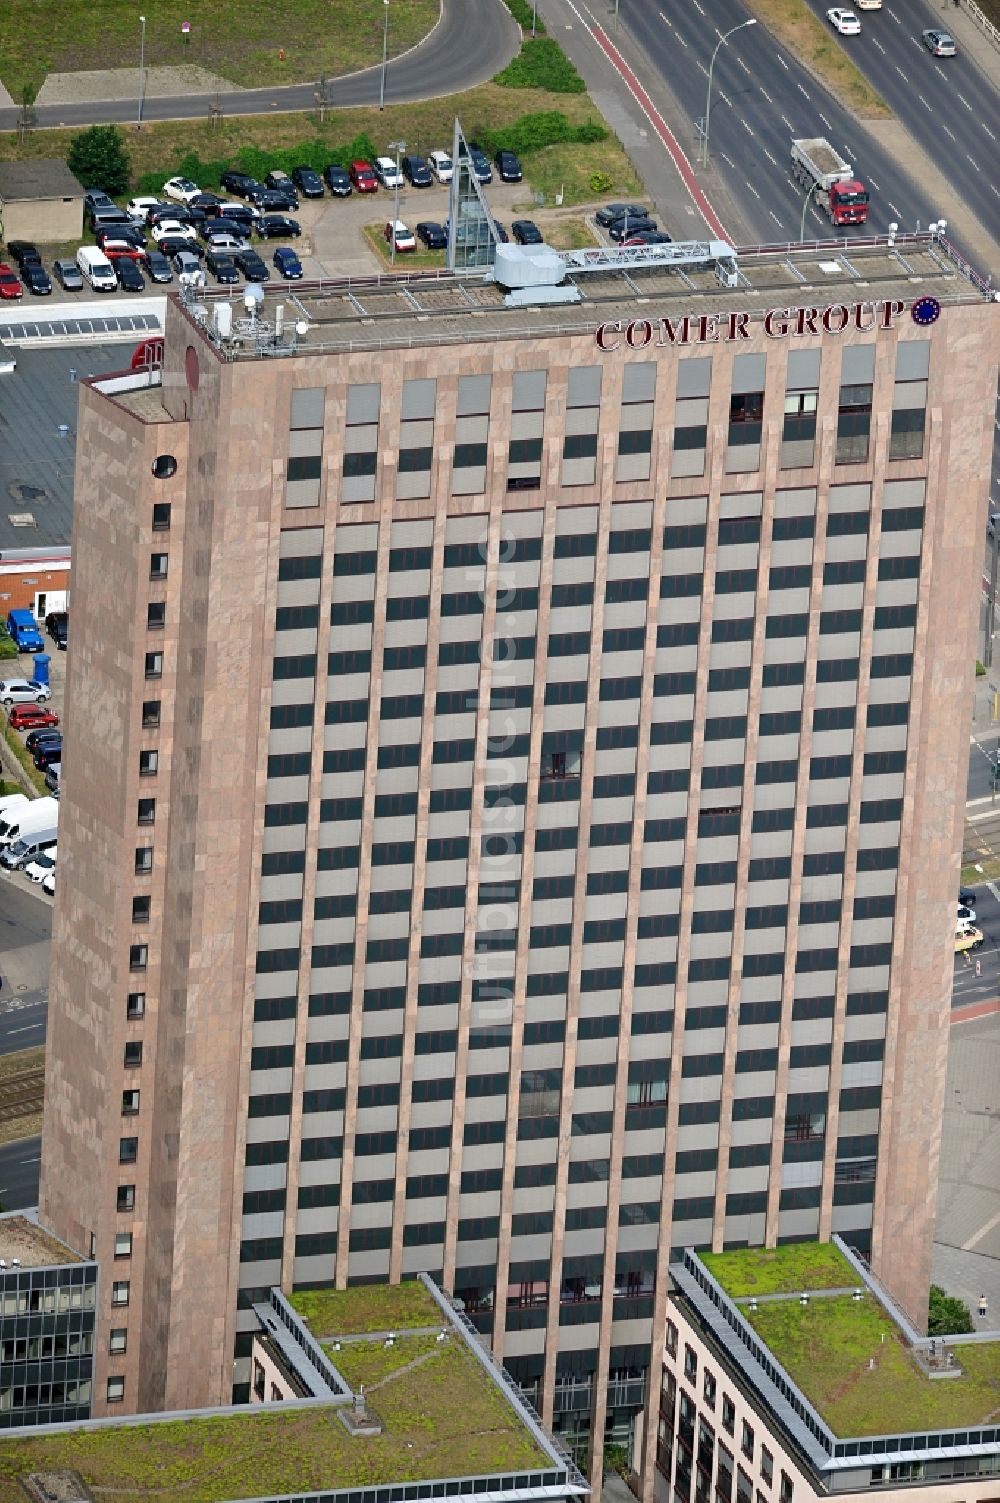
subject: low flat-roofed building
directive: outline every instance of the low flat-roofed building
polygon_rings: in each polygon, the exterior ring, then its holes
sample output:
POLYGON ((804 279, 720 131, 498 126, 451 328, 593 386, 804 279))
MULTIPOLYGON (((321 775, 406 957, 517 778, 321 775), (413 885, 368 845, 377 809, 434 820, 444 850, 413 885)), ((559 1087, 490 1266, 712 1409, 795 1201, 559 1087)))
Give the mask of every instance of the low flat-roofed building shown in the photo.
POLYGON ((57 159, 37 159, 0 163, 0 205, 5 240, 24 239, 45 242, 65 242, 81 236, 84 190, 64 161, 57 159))
POLYGON ((95 1261, 84 1258, 38 1224, 31 1213, 0 1214, 0 1429, 89 1418, 92 1389, 93 1344, 98 1271, 95 1261))
POLYGON ((294 1297, 296 1309, 276 1290, 256 1308, 262 1326, 254 1341, 274 1377, 273 1407, 240 1406, 192 1414, 97 1421, 0 1439, 0 1503, 14 1503, 29 1475, 44 1482, 51 1497, 77 1497, 56 1489, 66 1477, 98 1494, 133 1500, 169 1477, 173 1496, 203 1503, 231 1503, 252 1498, 261 1503, 333 1503, 350 1495, 350 1503, 398 1503, 434 1498, 518 1499, 518 1503, 568 1503, 590 1492, 582 1476, 547 1434, 506 1373, 490 1356, 473 1330, 427 1277, 399 1286, 359 1286, 346 1291, 316 1290, 294 1297))
POLYGON ((1000 1474, 1000 1331, 934 1338, 917 1333, 864 1263, 835 1236, 833 1244, 790 1244, 773 1249, 751 1248, 716 1255, 687 1252, 672 1268, 655 1459, 655 1498, 665 1503, 803 1503, 825 1496, 860 1497, 874 1491, 895 1498, 919 1488, 936 1499, 969 1502, 997 1497, 1000 1474))

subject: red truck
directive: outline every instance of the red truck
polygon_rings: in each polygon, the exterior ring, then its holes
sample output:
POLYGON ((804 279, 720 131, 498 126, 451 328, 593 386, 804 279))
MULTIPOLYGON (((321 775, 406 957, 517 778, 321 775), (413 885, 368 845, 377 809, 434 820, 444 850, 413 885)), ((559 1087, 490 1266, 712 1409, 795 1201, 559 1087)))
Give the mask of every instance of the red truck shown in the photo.
POLYGON ((853 169, 824 138, 792 139, 791 147, 792 175, 803 188, 812 188, 815 200, 825 209, 832 223, 839 225, 865 223, 868 213, 869 195, 863 183, 854 176, 853 169))

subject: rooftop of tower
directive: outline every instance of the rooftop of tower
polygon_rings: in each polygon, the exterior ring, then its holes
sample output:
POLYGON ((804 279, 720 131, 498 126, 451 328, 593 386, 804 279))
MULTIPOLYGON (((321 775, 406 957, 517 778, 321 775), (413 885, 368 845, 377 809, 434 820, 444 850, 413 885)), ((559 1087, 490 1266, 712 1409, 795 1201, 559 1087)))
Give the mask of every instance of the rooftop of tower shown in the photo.
POLYGON ((750 328, 768 312, 894 302, 908 310, 922 298, 945 304, 991 301, 992 291, 940 233, 920 234, 739 249, 729 284, 723 285, 713 242, 692 246, 688 261, 656 262, 656 252, 685 254, 682 245, 612 253, 597 251, 567 253, 563 285, 530 287, 512 303, 504 288, 481 271, 392 273, 295 285, 294 291, 271 284, 254 311, 243 305, 257 294, 244 290, 243 298, 214 286, 185 297, 191 316, 225 359, 488 341, 592 333, 604 323, 651 321, 651 346, 662 343, 661 320, 690 321, 694 333, 688 340, 671 336, 669 343, 712 344, 726 337, 730 315, 749 315, 750 328), (719 323, 716 338, 698 338, 698 323, 704 316, 719 323))
POLYGON ((81 1263, 83 1259, 29 1216, 19 1213, 0 1214, 0 1267, 5 1267, 7 1273, 15 1272, 18 1267, 28 1269, 81 1263))
POLYGON ((712 1254, 688 1254, 680 1276, 683 1293, 708 1294, 720 1319, 710 1321, 740 1365, 760 1367, 760 1357, 771 1358, 835 1438, 893 1437, 930 1431, 929 1441, 947 1445, 949 1432, 960 1432, 953 1444, 991 1445, 1000 1439, 1000 1332, 931 1340, 913 1329, 869 1270, 839 1245, 806 1243, 712 1254), (740 1317, 765 1347, 755 1354, 738 1326, 740 1317), (684 1276, 694 1270, 696 1283, 689 1287, 684 1276), (989 1427, 979 1435, 971 1427, 989 1427), (727 1299, 712 1298, 720 1290, 727 1299))
POLYGON ((385 1503, 477 1493, 487 1503, 505 1493, 531 1503, 588 1491, 581 1477, 558 1450, 471 1331, 428 1280, 395 1286, 362 1286, 342 1291, 315 1290, 294 1298, 302 1323, 289 1303, 271 1295, 268 1352, 290 1360, 292 1392, 327 1395, 174 1417, 144 1416, 0 1436, 0 1503, 23 1499, 21 1479, 30 1473, 75 1472, 96 1496, 113 1496, 116 1503, 147 1503, 152 1496, 204 1503, 257 1499, 274 1502, 350 1489, 352 1503, 385 1503), (345 1421, 363 1384, 365 1402, 382 1433, 356 1434, 345 1421))

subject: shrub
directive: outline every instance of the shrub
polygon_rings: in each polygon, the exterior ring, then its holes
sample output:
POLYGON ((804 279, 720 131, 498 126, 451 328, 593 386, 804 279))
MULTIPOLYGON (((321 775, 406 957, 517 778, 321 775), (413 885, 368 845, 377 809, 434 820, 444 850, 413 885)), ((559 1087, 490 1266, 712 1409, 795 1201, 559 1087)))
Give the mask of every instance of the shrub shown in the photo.
POLYGON ((928 1335, 935 1336, 954 1335, 974 1332, 974 1325, 967 1305, 957 1297, 947 1295, 943 1288, 932 1284, 930 1288, 928 1312, 928 1335))
POLYGON ((545 27, 541 17, 537 14, 529 0, 504 0, 514 19, 525 29, 531 29, 534 15, 536 34, 543 35, 545 31, 545 27))
POLYGON ((85 188, 99 188, 112 197, 122 196, 128 191, 131 170, 129 157, 120 131, 115 125, 98 125, 72 137, 67 155, 67 166, 85 188))
POLYGON ((591 174, 589 180, 590 189, 595 196, 600 196, 611 191, 614 185, 614 180, 609 173, 598 171, 591 174))
POLYGON ((477 126, 475 137, 489 154, 502 150, 510 150, 521 156, 559 143, 583 143, 601 141, 607 137, 606 129, 596 122, 574 125, 560 112, 553 111, 525 115, 512 126, 495 130, 487 126, 477 126))
POLYGON ((504 87, 517 88, 538 88, 557 93, 581 93, 585 91, 584 81, 556 41, 548 37, 525 40, 518 56, 496 76, 494 82, 504 87))

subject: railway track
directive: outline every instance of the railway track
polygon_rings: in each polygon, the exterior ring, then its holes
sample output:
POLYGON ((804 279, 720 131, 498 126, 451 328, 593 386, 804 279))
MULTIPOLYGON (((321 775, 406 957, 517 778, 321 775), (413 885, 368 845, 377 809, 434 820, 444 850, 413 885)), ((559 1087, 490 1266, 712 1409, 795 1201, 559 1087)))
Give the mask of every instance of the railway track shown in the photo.
POLYGON ((8 1077, 0 1083, 0 1122, 9 1121, 41 1111, 44 1091, 44 1069, 32 1069, 8 1077))

